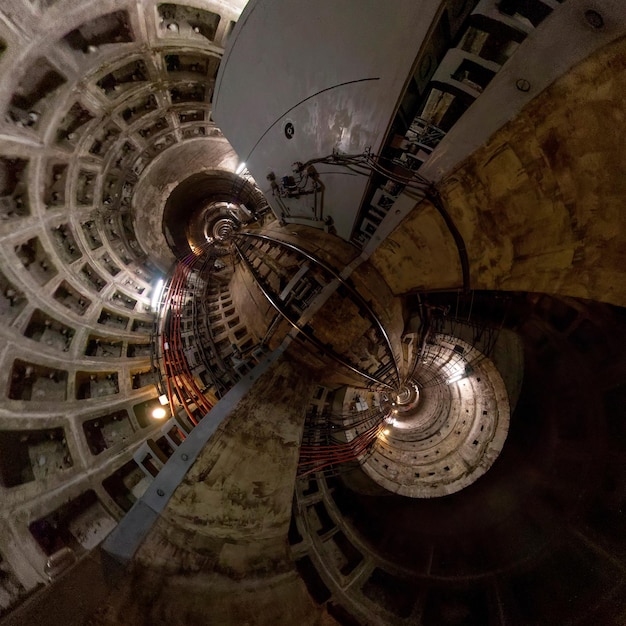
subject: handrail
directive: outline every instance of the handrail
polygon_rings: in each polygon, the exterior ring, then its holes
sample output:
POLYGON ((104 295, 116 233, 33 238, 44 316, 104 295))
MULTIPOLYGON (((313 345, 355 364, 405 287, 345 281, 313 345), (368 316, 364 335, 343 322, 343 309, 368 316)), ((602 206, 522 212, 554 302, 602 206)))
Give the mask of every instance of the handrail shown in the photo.
POLYGON ((271 242, 288 248, 304 256, 312 262, 317 264, 339 281, 341 284, 367 313, 374 322, 385 340, 386 348, 393 363, 395 371, 395 377, 399 386, 401 382, 399 370, 396 358, 388 335, 380 320, 367 301, 331 266, 314 255, 293 244, 270 236, 253 233, 239 233, 235 236, 242 236, 255 238, 271 242))

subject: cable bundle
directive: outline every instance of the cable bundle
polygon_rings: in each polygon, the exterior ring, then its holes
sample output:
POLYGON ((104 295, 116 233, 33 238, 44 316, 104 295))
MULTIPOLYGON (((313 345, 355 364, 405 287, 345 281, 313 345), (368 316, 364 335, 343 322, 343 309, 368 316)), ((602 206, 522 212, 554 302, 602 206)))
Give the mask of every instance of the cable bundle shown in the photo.
POLYGON ((370 450, 385 427, 385 418, 389 416, 387 411, 378 410, 367 412, 364 416, 359 415, 355 420, 353 416, 324 416, 320 418, 310 417, 306 421, 302 444, 300 450, 300 458, 298 466, 298 476, 302 477, 313 473, 326 470, 335 465, 358 460, 370 450), (346 440, 353 432, 357 434, 352 439, 346 440))

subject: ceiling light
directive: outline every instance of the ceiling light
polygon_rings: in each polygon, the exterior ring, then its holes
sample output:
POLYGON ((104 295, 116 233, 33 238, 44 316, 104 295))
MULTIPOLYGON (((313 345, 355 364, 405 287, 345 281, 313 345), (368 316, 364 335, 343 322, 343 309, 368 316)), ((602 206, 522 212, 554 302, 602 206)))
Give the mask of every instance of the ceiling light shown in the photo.
POLYGON ((237 168, 235 173, 238 175, 242 173, 245 170, 246 166, 245 162, 241 162, 237 168))
POLYGON ((166 405, 169 403, 168 396, 165 394, 161 394, 158 399, 161 405, 166 405))
POLYGON ((162 407, 156 407, 152 412, 152 417, 156 419, 163 419, 166 415, 167 414, 166 410, 162 407))
POLYGON ((155 286, 151 301, 151 307, 153 310, 157 310, 164 287, 164 279, 159 279, 156 286, 155 286))

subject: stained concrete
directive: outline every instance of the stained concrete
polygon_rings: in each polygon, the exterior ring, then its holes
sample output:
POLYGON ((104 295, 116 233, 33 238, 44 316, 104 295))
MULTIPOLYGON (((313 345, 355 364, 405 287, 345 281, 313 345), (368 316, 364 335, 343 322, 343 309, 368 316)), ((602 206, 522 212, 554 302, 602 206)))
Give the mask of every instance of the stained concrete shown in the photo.
MULTIPOLYGON (((516 293, 506 323, 516 327, 526 357, 524 382, 503 451, 490 470, 466 490, 441 498, 413 499, 375 490, 354 467, 345 467, 345 474, 322 480, 311 476, 297 483, 297 505, 293 508, 299 534, 293 533, 293 551, 300 559, 309 556, 331 595, 363 624, 436 626, 457 624, 610 625, 623 624, 626 577, 625 491, 626 397, 626 317, 623 310, 595 303, 516 293)), ((315 590, 315 580, 310 575, 309 584, 315 590)))
MULTIPOLYGON (((626 218, 622 207, 625 190, 623 172, 625 162, 623 97, 626 90, 626 40, 621 39, 589 57, 528 104, 515 119, 507 124, 439 185, 445 205, 465 240, 470 261, 471 287, 479 289, 538 291, 593 299, 624 306, 626 302, 626 260, 623 243, 626 228, 626 218)), ((395 293, 461 286, 458 255, 453 239, 443 228, 443 222, 426 203, 414 210, 373 255, 372 261, 388 281, 395 293)))
POLYGON ((24 604, 2 621, 3 626, 22 626, 26 624, 40 625, 51 624, 64 624, 68 626, 83 626, 106 600, 109 589, 104 579, 99 552, 95 551, 84 558, 53 586, 48 586, 37 591, 24 604))
POLYGON ((302 582, 297 576, 288 552, 287 535, 290 520, 297 461, 307 399, 312 393, 313 383, 306 371, 287 357, 282 357, 241 400, 204 449, 177 489, 136 556, 131 580, 110 597, 108 614, 101 616, 106 624, 221 624, 330 623, 323 610, 314 606, 302 582))
MULTIPOLYGON (((144 250, 149 251, 151 258, 165 273, 176 259, 164 234, 163 218, 168 198, 181 182, 194 174, 201 174, 222 168, 229 173, 236 164, 237 158, 227 141, 222 138, 201 138, 176 146, 154 159, 148 167, 137 185, 133 215, 138 239, 144 250)), ((183 231, 185 225, 181 219, 183 231)))
MULTIPOLYGON (((2 118, 3 157, 28 160, 23 184, 27 187, 31 214, 1 221, 2 272, 27 299, 24 309, 7 305, 9 315, 3 317, 3 365, 7 374, 14 357, 26 354, 45 365, 68 367, 71 375, 86 364, 104 372, 112 363, 84 357, 83 349, 91 328, 127 342, 133 336, 118 328, 97 325, 98 315, 112 293, 146 267, 134 261, 122 264, 95 201, 93 207, 76 203, 80 170, 84 167, 97 175, 97 192, 102 190, 118 149, 128 137, 141 149, 151 149, 155 141, 142 139, 137 131, 143 122, 126 127, 121 116, 127 94, 131 97, 146 87, 159 95, 159 110, 171 123, 171 136, 181 140, 189 125, 180 125, 163 86, 169 77, 163 66, 162 51, 218 49, 225 43, 229 22, 239 15, 227 1, 203 3, 223 16, 214 43, 192 35, 159 30, 156 2, 127 3, 122 0, 41 3, 7 0, 1 10, 0 34, 8 49, 2 53, 1 102, 6 106, 19 83, 40 56, 47 56, 69 81, 39 105, 40 120, 36 128, 16 127, 10 120, 2 118), (67 261, 49 233, 59 222, 70 222, 84 256, 110 283, 100 295, 88 292, 93 303, 82 318, 52 297, 60 279, 75 280, 76 268, 67 261), (132 43, 108 44, 89 54, 69 49, 62 35, 99 15, 120 8, 127 9, 136 40, 132 43), (64 356, 22 334, 37 306, 77 331, 69 353, 64 356), (111 102, 94 83, 112 67, 119 67, 133 57, 148 62, 150 82, 137 82, 111 102), (14 254, 14 246, 36 236, 61 274, 42 289, 14 254), (56 145, 56 135, 76 98, 98 118, 80 130, 77 145, 56 145), (47 206, 46 192, 51 162, 68 162, 65 205, 47 206), (105 159, 88 154, 93 140, 113 118, 123 133, 116 147, 105 159), (81 228, 85 220, 97 220, 93 228, 105 244, 94 252, 81 228), (110 256, 123 270, 117 277, 109 276, 110 256)), ((470 159, 443 191, 472 250, 474 283, 509 289, 515 284, 565 293, 588 293, 591 297, 624 303, 614 292, 624 285, 619 243, 623 238, 620 199, 623 195, 623 138, 620 94, 624 94, 622 52, 603 63, 591 63, 582 76, 579 69, 551 88, 544 98, 531 102, 518 127, 514 121, 475 158, 470 159), (538 193, 540 212, 535 220, 534 193, 538 193), (490 172, 489 178, 480 178, 482 165, 490 172), (558 172, 557 186, 550 168, 558 172), (516 205, 518 191, 524 202, 516 205)), ((15 567, 20 580, 29 589, 41 582, 45 558, 28 530, 28 523, 92 486, 109 510, 122 514, 100 483, 132 455, 132 449, 116 448, 94 458, 86 448, 81 423, 96 417, 112 403, 105 401, 27 403, 5 401, 0 408, 3 429, 23 429, 65 426, 75 466, 51 480, 0 491, 7 510, 0 524, 0 552, 15 567)), ((588 545, 597 540, 600 554, 623 554, 623 454, 622 421, 624 368, 612 339, 583 332, 597 310, 561 339, 585 345, 606 360, 573 384, 569 367, 576 373, 585 357, 569 363, 560 347, 540 354, 547 362, 545 375, 560 366, 559 386, 550 385, 542 399, 560 420, 553 428, 565 441, 577 433, 588 443, 602 426, 598 419, 602 399, 588 400, 587 386, 611 390, 609 454, 598 457, 613 469, 601 485, 590 515, 588 545), (575 422, 579 404, 590 405, 582 431, 575 422), (573 399, 572 386, 582 393, 573 399)), ((416 288, 456 287, 457 254, 437 215, 422 207, 424 215, 412 231, 420 240, 393 238, 399 245, 392 256, 398 267, 384 274, 397 294, 416 288)), ((549 609, 553 598, 562 602, 544 613, 554 623, 564 622, 558 607, 567 609, 567 594, 559 592, 568 577, 552 576, 564 570, 546 567, 535 588, 531 576, 498 582, 505 608, 508 593, 519 593, 525 622, 537 622, 537 607, 549 609), (524 597, 523 588, 535 592, 524 597)), ((586 607, 610 600, 610 594, 589 575, 584 581, 586 607)), ((114 407, 132 409, 132 404, 151 398, 155 392, 133 393, 125 381, 114 407)), ((572 478, 582 484, 587 476, 577 458, 556 479, 572 478)), ((462 571, 463 556, 448 547, 447 572, 462 571)), ((393 523, 387 536, 400 544, 398 555, 406 554, 401 542, 413 529, 399 533, 393 523)), ((542 480, 549 499, 559 494, 551 471, 542 480)), ((157 236, 146 248, 156 259, 167 250, 157 236)), ((624 603, 619 612, 607 610, 599 622, 624 621, 624 603)), ((246 596, 271 618, 276 615, 260 596, 246 596)), ((114 364, 122 379, 128 382, 130 366, 117 359, 114 364)), ((624 596, 623 580, 617 578, 615 597, 624 596)), ((133 446, 147 435, 138 428, 133 446)), ((469 498, 466 512, 476 508, 476 500, 469 498)), ((150 217, 154 207, 148 204, 142 216, 150 217)), ((67 394, 73 398, 74 382, 70 380, 67 394)), ((562 37, 572 39, 571 32, 564 27, 562 37)), ((539 450, 538 459, 543 459, 548 446, 539 450)), ((536 479, 537 474, 529 471, 523 478, 536 479)), ((149 287, 150 277, 143 277, 141 285, 149 287)), ((280 606, 281 593, 271 601, 280 606)), ((622 330, 609 326, 616 337, 622 330)), ((145 220, 136 220, 139 231, 145 220)), ((572 0, 561 6, 568 11, 572 0)), ((200 584, 192 592, 202 594, 200 584)))
MULTIPOLYGON (((265 280, 273 290, 276 302, 280 291, 279 276, 286 284, 305 262, 322 288, 302 314, 292 314, 292 318, 301 328, 308 327, 319 341, 358 367, 365 368, 378 366, 386 353, 383 339, 376 324, 359 300, 350 294, 342 281, 358 293, 362 302, 367 303, 384 328, 401 371, 407 365, 401 361, 401 339, 405 324, 402 300, 393 295, 384 279, 372 264, 359 258, 357 249, 332 234, 300 226, 281 227, 276 221, 259 233, 295 246, 316 258, 343 278, 338 279, 315 262, 298 253, 273 242, 263 243, 262 263, 265 280), (358 263, 348 280, 344 280, 345 268, 358 263)), ((259 339, 265 337, 271 322, 278 313, 269 304, 244 263, 237 263, 230 288, 238 313, 259 339)), ((327 382, 331 380, 339 384, 362 384, 349 370, 319 351, 293 347, 292 352, 306 367, 314 369, 327 382)), ((279 317, 268 342, 271 348, 275 347, 293 327, 279 317)), ((259 240, 251 239, 253 245, 260 244, 259 240)))
POLYGON ((462 285, 461 267, 455 243, 443 220, 431 203, 423 200, 379 246, 369 260, 383 275, 395 295, 415 291, 426 291, 433 288, 454 289, 462 285))

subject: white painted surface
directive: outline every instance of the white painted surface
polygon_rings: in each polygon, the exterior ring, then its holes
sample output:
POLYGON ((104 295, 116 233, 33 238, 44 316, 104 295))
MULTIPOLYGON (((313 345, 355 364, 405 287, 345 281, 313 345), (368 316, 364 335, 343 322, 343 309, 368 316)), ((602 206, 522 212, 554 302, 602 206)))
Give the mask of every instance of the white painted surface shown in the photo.
MULTIPOLYGON (((314 4, 290 0, 257 0, 247 5, 232 36, 220 67, 214 100, 214 118, 267 196, 276 214, 281 214, 266 177, 272 171, 278 179, 292 173, 292 163, 330 155, 336 149, 349 154, 361 153, 368 148, 378 151, 414 61, 440 3, 435 0, 395 0, 392 5, 383 1, 320 0, 314 4), (289 121, 295 126, 295 134, 290 140, 285 136, 284 126, 289 121)), ((338 236, 349 239, 368 179, 336 166, 316 166, 325 187, 324 216, 332 216, 338 236)), ((311 195, 285 201, 292 216, 313 219, 311 195)))

